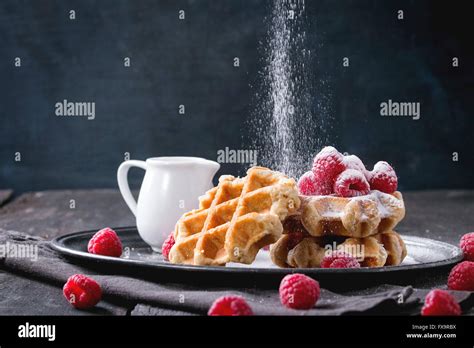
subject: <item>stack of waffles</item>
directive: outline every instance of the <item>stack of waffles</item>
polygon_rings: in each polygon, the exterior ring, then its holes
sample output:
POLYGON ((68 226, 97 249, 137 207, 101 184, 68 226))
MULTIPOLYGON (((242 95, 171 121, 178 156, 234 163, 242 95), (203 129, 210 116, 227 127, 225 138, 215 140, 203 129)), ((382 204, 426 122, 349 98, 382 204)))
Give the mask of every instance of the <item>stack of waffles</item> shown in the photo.
POLYGON ((238 178, 228 175, 220 177, 218 186, 210 190, 199 199, 200 203, 199 208, 183 215, 176 224, 174 233, 175 245, 170 249, 169 257, 170 263, 198 265, 224 265, 229 262, 235 262, 249 264, 253 262, 259 250, 264 247, 280 240, 283 232, 283 222, 289 216, 296 214, 300 207, 300 201, 295 181, 280 173, 263 167, 253 167, 248 170, 246 177, 238 178))
POLYGON ((406 248, 402 239, 393 229, 403 218, 405 214, 405 208, 401 193, 397 191, 390 194, 374 190, 367 195, 356 197, 317 196, 301 196, 301 207, 296 214, 287 219, 284 225, 284 232, 277 242, 272 245, 270 252, 272 260, 278 267, 304 268, 320 267, 321 262, 328 250, 340 250, 351 254, 358 259, 362 266, 369 267, 377 267, 401 264, 406 255, 406 248))

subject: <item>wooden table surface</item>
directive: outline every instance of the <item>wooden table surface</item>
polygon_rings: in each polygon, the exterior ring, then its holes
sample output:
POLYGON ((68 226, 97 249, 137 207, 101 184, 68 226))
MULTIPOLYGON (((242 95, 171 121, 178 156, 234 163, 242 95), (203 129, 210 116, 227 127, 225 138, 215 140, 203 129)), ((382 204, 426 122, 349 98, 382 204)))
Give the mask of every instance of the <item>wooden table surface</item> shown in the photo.
MULTIPOLYGON (((12 200, 7 201, 12 192, 0 191, 0 220, 0 229, 19 231, 49 239, 68 233, 82 230, 97 229, 107 226, 114 227, 135 225, 134 218, 117 190, 109 189, 97 189, 93 190, 72 190, 25 193, 12 200)), ((438 191, 405 192, 406 217, 397 228, 399 233, 430 238, 457 245, 461 235, 474 231, 474 191, 463 191, 442 190, 438 191)), ((0 314, 50 314, 49 309, 43 308, 41 299, 32 299, 28 297, 28 288, 34 281, 0 271, 0 314)), ((436 279, 426 280, 425 287, 437 287, 445 284, 445 274, 436 279)), ((45 284, 37 285, 45 287, 45 293, 62 291, 45 284)), ((81 315, 79 311, 70 310, 66 304, 63 314, 81 315)), ((111 308, 111 314, 121 314, 121 309, 111 308)))

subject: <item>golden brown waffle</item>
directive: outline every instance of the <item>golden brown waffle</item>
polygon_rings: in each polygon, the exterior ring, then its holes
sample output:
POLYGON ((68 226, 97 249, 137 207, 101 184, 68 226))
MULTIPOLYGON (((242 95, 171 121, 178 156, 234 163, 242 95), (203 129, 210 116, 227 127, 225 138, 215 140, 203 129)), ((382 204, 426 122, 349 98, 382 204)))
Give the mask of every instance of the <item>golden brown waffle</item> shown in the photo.
POLYGON ((350 238, 338 236, 332 236, 314 237, 309 234, 301 223, 301 215, 293 215, 284 221, 284 232, 278 241, 271 246, 270 253, 273 263, 278 266, 284 268, 315 268, 320 267, 321 262, 325 255, 335 250, 341 250, 351 254, 356 257, 363 267, 376 267, 398 265, 403 261, 407 253, 405 244, 399 234, 393 231, 388 231, 367 237, 363 238, 350 238))
POLYGON ((337 249, 351 254, 359 260, 362 267, 377 267, 399 265, 403 260, 407 254, 406 247, 401 237, 395 231, 390 231, 364 238, 348 238, 342 243, 336 241, 330 237, 316 237, 308 236, 304 238, 295 246, 291 246, 291 234, 284 234, 276 243, 271 246, 270 253, 273 263, 280 267, 287 268, 315 268, 319 267, 323 258, 334 249, 335 244, 337 249))
POLYGON ((249 264, 253 262, 258 251, 263 247, 277 241, 283 231, 282 222, 287 216, 295 213, 301 205, 298 195, 295 181, 278 172, 261 167, 252 167, 247 172, 247 176, 243 178, 236 178, 232 176, 221 176, 218 186, 208 191, 204 196, 200 197, 200 204, 199 208, 183 215, 177 223, 174 233, 176 242, 170 251, 169 258, 171 263, 202 265, 224 265, 228 262, 236 262, 249 264))
POLYGON ((364 196, 347 198, 331 196, 302 196, 301 215, 301 221, 309 234, 315 237, 328 236, 342 236, 359 238, 390 231, 402 220, 405 214, 405 209, 403 199, 401 193, 397 191, 392 194, 388 194, 375 190, 364 196))

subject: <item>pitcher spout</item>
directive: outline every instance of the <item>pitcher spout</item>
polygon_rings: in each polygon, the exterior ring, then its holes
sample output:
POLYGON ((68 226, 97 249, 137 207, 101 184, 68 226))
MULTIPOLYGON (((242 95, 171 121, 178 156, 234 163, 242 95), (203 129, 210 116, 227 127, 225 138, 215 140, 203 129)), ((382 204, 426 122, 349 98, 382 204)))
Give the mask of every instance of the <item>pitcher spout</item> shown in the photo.
POLYGON ((213 186, 212 183, 212 179, 220 167, 219 163, 207 159, 196 157, 156 157, 154 158, 149 158, 146 162, 149 169, 156 168, 157 172, 166 173, 174 178, 174 182, 178 185, 183 185, 190 184, 197 189, 205 191, 213 186), (177 177, 182 178, 178 180, 177 177))
POLYGON ((196 161, 195 165, 194 165, 196 172, 197 175, 204 181, 211 183, 215 175, 219 169, 220 168, 220 164, 216 162, 210 160, 204 159, 199 159, 199 161, 196 161))

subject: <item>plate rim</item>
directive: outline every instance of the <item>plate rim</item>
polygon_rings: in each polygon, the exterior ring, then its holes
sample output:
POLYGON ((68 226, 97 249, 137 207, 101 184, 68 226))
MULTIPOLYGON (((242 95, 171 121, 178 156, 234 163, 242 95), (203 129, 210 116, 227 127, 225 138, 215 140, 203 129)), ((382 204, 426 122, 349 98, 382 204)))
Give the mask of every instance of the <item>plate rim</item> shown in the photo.
MULTIPOLYGON (((432 239, 423 237, 400 234, 404 240, 407 236, 409 240, 424 240, 438 245, 441 247, 452 250, 454 255, 448 259, 419 264, 375 267, 366 267, 346 269, 314 268, 259 268, 211 266, 186 265, 158 262, 148 262, 143 260, 119 258, 115 257, 94 254, 69 248, 65 245, 64 241, 72 238, 97 232, 97 229, 73 232, 56 237, 50 241, 51 247, 63 255, 90 261, 109 263, 117 265, 123 264, 129 267, 133 265, 160 270, 171 270, 193 272, 216 273, 254 273, 277 274, 299 273, 338 274, 357 273, 362 274, 385 273, 428 269, 446 266, 457 263, 463 259, 463 254, 461 249, 455 245, 432 239)), ((137 230, 136 226, 112 227, 112 229, 118 233, 129 233, 137 230)))

